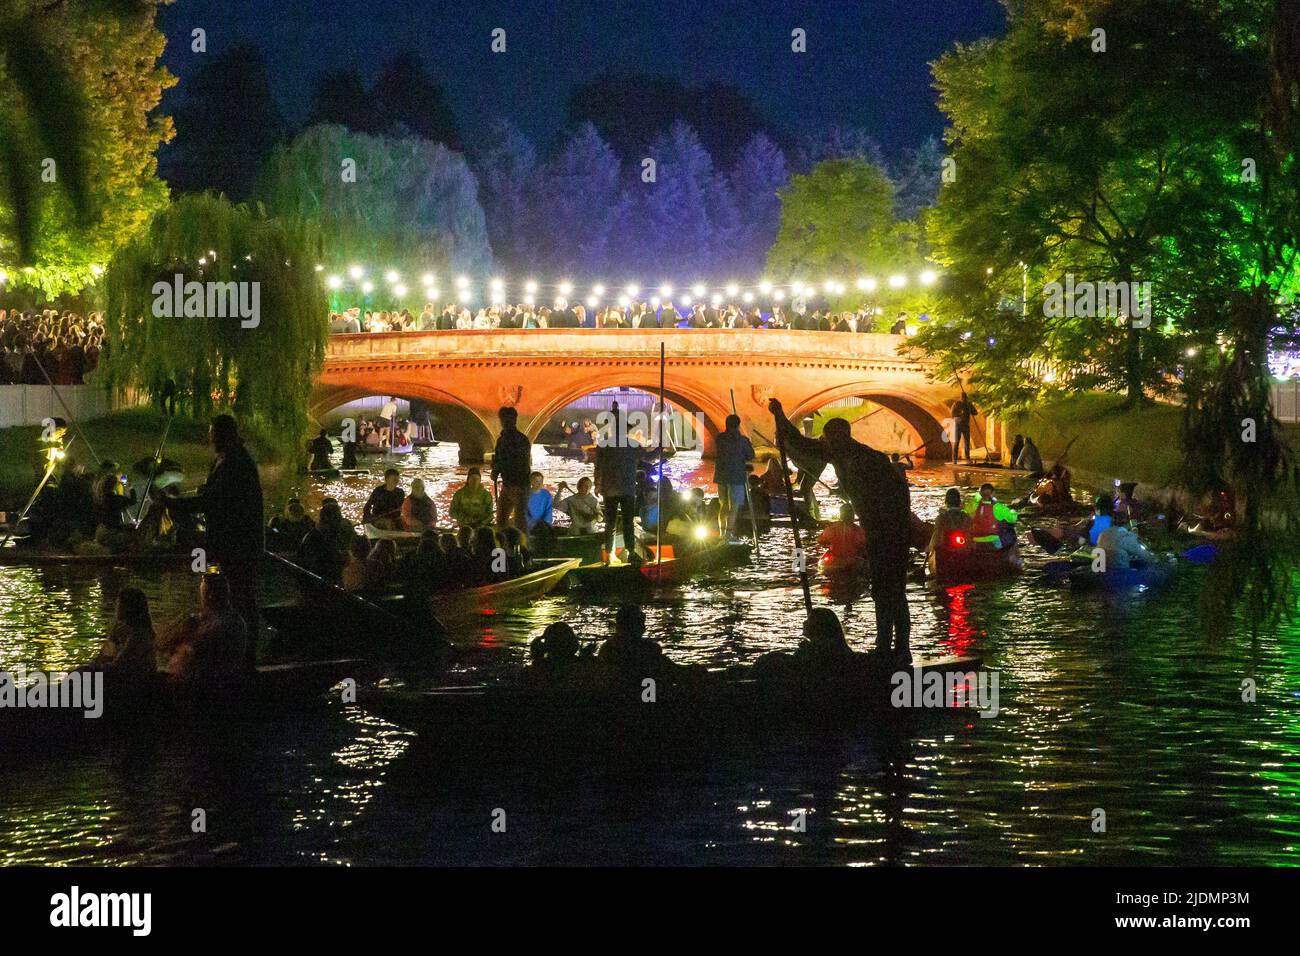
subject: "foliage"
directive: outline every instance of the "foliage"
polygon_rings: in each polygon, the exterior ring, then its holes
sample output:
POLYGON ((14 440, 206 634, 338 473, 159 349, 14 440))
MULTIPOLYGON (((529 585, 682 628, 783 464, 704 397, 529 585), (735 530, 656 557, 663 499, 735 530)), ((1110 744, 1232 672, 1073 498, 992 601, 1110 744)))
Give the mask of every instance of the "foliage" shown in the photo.
POLYGON ((1031 396, 1044 385, 1026 359, 1062 365, 1053 384, 1074 389, 1120 388, 1138 402, 1147 390, 1166 388, 1178 354, 1188 346, 1185 308, 1190 286, 1223 277, 1225 264, 1212 241, 1239 226, 1240 164, 1227 160, 1220 144, 1241 118, 1241 77, 1250 74, 1249 62, 1227 39, 1220 16, 1170 0, 1146 0, 1131 4, 1101 4, 1090 25, 1105 30, 1106 49, 1095 51, 1090 31, 1061 29, 1043 17, 1042 4, 1024 3, 1004 39, 956 49, 934 65, 941 106, 953 123, 948 135, 957 172, 928 221, 935 258, 944 265, 953 306, 945 312, 969 317, 955 331, 932 330, 920 343, 952 360, 973 362, 985 383, 994 382, 1004 398, 1031 396), (1092 283, 1151 282, 1155 298, 1151 327, 1140 331, 1118 315, 1045 315, 1043 286, 1069 276, 1092 283), (1027 278, 1030 322, 1020 321, 1020 305, 1027 278), (973 352, 991 338, 1003 346, 973 352))
POLYGON ((104 281, 106 332, 100 372, 110 387, 136 387, 156 394, 169 379, 177 385, 186 413, 200 420, 223 408, 264 429, 291 452, 301 448, 308 399, 323 360, 326 329, 322 319, 326 306, 320 278, 314 267, 316 238, 309 227, 267 218, 261 210, 207 194, 183 196, 155 217, 145 233, 114 255, 104 281), (202 282, 257 282, 260 287, 260 324, 245 329, 238 318, 198 317, 154 317, 155 282, 171 284, 176 274, 202 282))
POLYGON ((158 62, 165 42, 153 19, 160 0, 88 0, 79 4, 12 0, 0 18, 0 137, 3 155, 0 188, 0 263, 8 264, 13 281, 51 296, 76 290, 93 281, 95 269, 143 228, 152 214, 166 203, 166 189, 156 176, 156 149, 172 135, 170 119, 155 112, 163 91, 175 81, 158 62), (54 182, 45 182, 43 160, 53 159, 54 182))
POLYGON ((408 51, 399 53, 387 60, 373 84, 367 89, 358 71, 351 67, 324 71, 317 76, 313 85, 313 98, 308 125, 341 125, 356 133, 381 134, 399 138, 415 136, 442 144, 452 150, 461 150, 461 138, 456 120, 443 87, 431 77, 417 53, 408 51))
MULTIPOLYGON (((930 311, 931 292, 916 287, 892 290, 884 280, 894 272, 914 277, 924 263, 916 224, 896 221, 893 212, 893 185, 883 170, 864 159, 825 160, 807 173, 794 176, 780 194, 782 224, 767 260, 767 273, 775 280, 820 284, 827 279, 845 284, 846 294, 829 299, 832 308, 850 308, 863 303, 864 293, 855 288, 859 277, 876 278, 877 290, 865 293, 866 305, 891 312, 898 309, 930 311)), ((822 299, 813 303, 814 308, 828 303, 822 299)))
MULTIPOLYGON (((483 211, 478 202, 476 182, 463 157, 443 146, 415 137, 395 138, 354 133, 341 126, 314 126, 274 153, 261 192, 271 215, 312 223, 324 242, 317 258, 329 274, 343 271, 352 263, 395 270, 413 284, 413 277, 430 270, 444 279, 457 272, 486 273, 492 264, 483 211), (343 162, 355 161, 355 182, 344 181, 343 162)), ((399 304, 380 276, 370 276, 377 288, 366 304, 388 308, 399 304)))

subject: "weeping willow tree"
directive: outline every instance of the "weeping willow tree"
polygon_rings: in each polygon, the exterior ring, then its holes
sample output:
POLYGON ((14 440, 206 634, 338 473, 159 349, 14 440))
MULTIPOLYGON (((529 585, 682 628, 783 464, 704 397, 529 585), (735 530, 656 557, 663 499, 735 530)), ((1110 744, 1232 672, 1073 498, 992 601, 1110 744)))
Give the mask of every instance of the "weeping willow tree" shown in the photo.
POLYGON ((101 368, 109 386, 138 388, 155 395, 173 382, 184 410, 199 420, 224 410, 259 428, 287 456, 301 448, 307 422, 307 401, 324 356, 326 299, 315 264, 319 241, 310 227, 269 218, 261 208, 232 204, 223 197, 206 194, 182 197, 155 217, 144 234, 114 255, 104 280, 105 344, 101 368), (255 318, 215 314, 210 299, 192 309, 175 308, 164 286, 174 290, 178 278, 189 289, 238 288, 245 302, 259 305, 255 318))
MULTIPOLYGON (((446 279, 451 272, 486 273, 492 264, 484 214, 477 197, 477 182, 461 154, 414 136, 398 137, 361 135, 336 124, 310 127, 289 144, 278 148, 267 165, 260 194, 272 214, 316 223, 324 239, 321 260, 332 273, 354 263, 382 270, 393 269, 409 278, 431 269, 446 279)), ((378 308, 403 304, 382 286, 365 300, 378 308)))
POLYGON ((1300 562, 1300 478, 1293 450, 1271 406, 1270 345, 1294 344, 1297 330, 1297 252, 1300 248, 1300 0, 1279 0, 1275 3, 1236 2, 1239 41, 1257 51, 1262 65, 1247 103, 1250 117, 1236 136, 1237 154, 1255 174, 1243 205, 1246 224, 1224 251, 1244 267, 1238 283, 1200 305, 1224 319, 1218 354, 1199 379, 1189 382, 1185 427, 1189 484, 1202 492, 1230 486, 1237 490, 1239 531, 1224 560, 1216 561, 1206 595, 1206 618, 1215 630, 1223 630, 1238 607, 1254 632, 1295 617, 1296 569, 1300 562))

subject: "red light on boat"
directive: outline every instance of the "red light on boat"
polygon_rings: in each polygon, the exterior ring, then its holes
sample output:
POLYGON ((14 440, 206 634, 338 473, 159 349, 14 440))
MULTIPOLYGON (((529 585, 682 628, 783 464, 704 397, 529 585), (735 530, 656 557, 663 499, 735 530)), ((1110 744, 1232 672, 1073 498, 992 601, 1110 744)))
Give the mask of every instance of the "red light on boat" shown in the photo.
POLYGON ((951 532, 949 538, 951 548, 960 548, 965 546, 967 542, 966 536, 959 532, 951 532))

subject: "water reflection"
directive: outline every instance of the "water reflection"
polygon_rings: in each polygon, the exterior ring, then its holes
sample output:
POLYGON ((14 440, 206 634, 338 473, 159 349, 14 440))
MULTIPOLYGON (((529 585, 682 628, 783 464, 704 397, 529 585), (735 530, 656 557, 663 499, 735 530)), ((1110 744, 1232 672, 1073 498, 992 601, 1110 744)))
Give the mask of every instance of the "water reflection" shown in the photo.
MULTIPOLYGON (((719 754, 714 762, 665 775, 648 769, 518 767, 486 775, 469 766, 433 774, 407 732, 339 704, 294 719, 265 724, 233 741, 168 741, 7 765, 0 777, 0 862, 462 863, 1219 864, 1295 863, 1300 845, 1300 630, 1249 640, 1244 631, 1212 646, 1201 639, 1195 603, 1203 571, 1189 568, 1162 591, 1127 598, 1046 588, 1032 573, 1045 559, 1027 548, 1031 572, 1014 581, 939 591, 914 582, 909 591, 917 653, 977 653, 1000 672, 1000 715, 988 720, 969 714, 946 715, 905 740, 835 739, 759 755, 719 754), (510 813, 512 840, 494 840, 485 821, 498 805, 510 813), (1239 685, 1248 676, 1258 684, 1256 704, 1242 703, 1239 685), (208 833, 191 832, 194 808, 208 810, 208 833), (1093 809, 1107 810, 1107 834, 1091 832, 1093 809)), ((649 627, 675 658, 721 668, 797 642, 803 598, 790 572, 791 532, 774 528, 750 567, 722 570, 648 603, 649 627)), ((192 607, 194 584, 191 574, 4 567, 0 572, 0 666, 70 667, 93 653, 117 591, 129 581, 146 588, 160 624, 192 607)), ((574 591, 468 625, 456 639, 475 652, 456 677, 469 681, 500 676, 523 661, 527 639, 550 621, 566 618, 589 640, 608 634, 614 602, 574 591)), ((423 476, 443 513, 462 474, 453 448, 439 446, 402 461, 405 477, 423 476)), ((856 647, 871 644, 871 603, 815 589, 814 600, 836 606, 856 647)), ((357 476, 302 490, 314 499, 333 493, 354 517, 377 478, 357 476)), ((927 516, 937 511, 946 474, 914 474, 916 511, 927 516)), ((679 455, 669 467, 675 481, 697 483, 708 474, 697 459, 679 455)), ((549 482, 580 477, 582 465, 541 455, 549 482)), ((396 666, 389 678, 414 683, 430 679, 422 668, 396 666)))

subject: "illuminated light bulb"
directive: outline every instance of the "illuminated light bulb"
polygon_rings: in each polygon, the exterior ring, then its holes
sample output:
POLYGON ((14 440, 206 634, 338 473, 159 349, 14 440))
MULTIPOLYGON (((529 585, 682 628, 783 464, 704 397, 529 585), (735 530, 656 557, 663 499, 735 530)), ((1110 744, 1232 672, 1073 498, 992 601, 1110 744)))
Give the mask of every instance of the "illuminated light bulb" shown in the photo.
POLYGON ((567 297, 572 293, 573 289, 572 283, 568 281, 562 281, 558 287, 561 295, 567 297))
POLYGON ((500 291, 504 289, 504 280, 498 277, 492 279, 490 283, 491 290, 500 291))
POLYGON ((329 289, 336 290, 342 286, 342 279, 336 275, 327 276, 326 283, 329 289))
POLYGON ((704 539, 708 537, 709 533, 707 526, 701 525, 696 526, 694 534, 697 539, 704 539))
POLYGON ((739 293, 739 287, 735 283, 731 283, 726 286, 725 291, 728 296, 733 297, 739 293))
POLYGON ((92 274, 97 277, 102 275, 104 271, 103 267, 97 264, 91 264, 89 268, 92 274))
POLYGON ((673 294, 673 287, 668 284, 660 285, 659 294, 664 299, 668 299, 673 294))
POLYGON ((652 307, 656 309, 660 306, 661 302, 660 298, 657 296, 651 298, 650 303, 652 307))
POLYGON ((462 289, 460 292, 458 297, 460 302, 464 303, 468 303, 472 301, 472 293, 467 289, 462 289))
POLYGON ((906 277, 902 275, 896 274, 889 277, 889 285, 893 288, 902 288, 906 283, 906 277))
POLYGON ((628 285, 625 290, 627 295, 630 297, 636 297, 640 292, 640 286, 634 283, 628 285))
POLYGON ((773 293, 773 299, 778 302, 782 301, 784 297, 784 291, 780 289, 776 289, 773 293))
POLYGON ((692 288, 692 294, 697 298, 705 296, 706 288, 703 284, 697 283, 692 288))
POLYGON ((865 278, 861 287, 866 291, 871 292, 876 290, 878 286, 877 280, 873 278, 865 278))
POLYGON ((824 284, 824 290, 828 293, 834 293, 836 286, 835 281, 831 280, 827 280, 824 284))
POLYGON ((803 291, 804 285, 801 281, 795 280, 797 281, 792 282, 790 287, 793 294, 798 294, 803 291))
POLYGON ((711 303, 715 308, 721 305, 722 297, 720 294, 714 294, 711 299, 711 303))
POLYGON ((349 268, 348 273, 353 280, 360 280, 364 275, 364 269, 358 265, 354 265, 349 268))
POLYGON ((692 493, 689 489, 685 489, 680 492, 680 496, 682 500, 688 501, 692 499, 692 493))
POLYGON ((397 284, 400 280, 400 274, 394 270, 389 270, 385 272, 384 280, 390 284, 397 284))
POLYGON ((324 270, 324 266, 321 264, 316 264, 313 271, 320 272, 324 270))
POLYGON ((400 299, 405 297, 407 294, 407 288, 404 284, 398 283, 393 290, 395 296, 400 299))
POLYGON ((992 266, 990 266, 986 268, 986 274, 991 275, 992 275, 994 270, 992 266))
POLYGON ((374 287, 373 283, 368 280, 362 283, 361 288, 362 292, 368 295, 373 291, 374 287))
POLYGON ((429 287, 433 286, 436 280, 434 275, 431 273, 425 273, 422 277, 422 282, 424 286, 429 287))
POLYGON ((600 297, 604 296, 606 290, 603 284, 595 284, 592 289, 592 294, 595 296, 600 297))
POLYGON ((759 291, 763 294, 769 294, 773 287, 771 282, 765 279, 759 283, 759 291))
POLYGON ((586 303, 589 308, 594 308, 598 305, 600 300, 598 296, 594 295, 591 295, 587 298, 586 303))
POLYGON ((533 295, 537 292, 538 284, 535 280, 530 279, 525 284, 525 290, 528 295, 533 295))
POLYGON ((742 298, 743 302, 747 303, 752 303, 754 299, 754 294, 748 291, 743 294, 742 298))
POLYGON ((625 308, 629 306, 631 302, 631 298, 626 294, 619 297, 618 302, 620 306, 625 308))
POLYGON ((464 275, 456 277, 455 284, 458 289, 465 289, 469 287, 470 281, 468 277, 464 275))
POLYGON ((682 303, 684 307, 689 307, 692 305, 693 299, 691 295, 687 295, 682 297, 682 303))
POLYGON ((933 285, 937 278, 937 273, 933 270, 928 269, 921 272, 919 276, 920 285, 927 286, 933 285))

